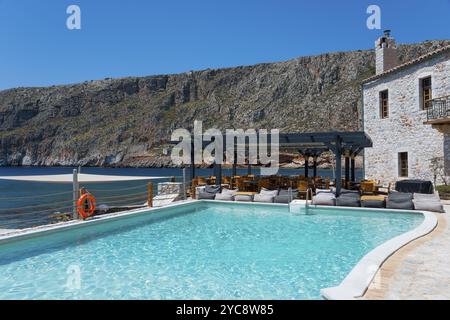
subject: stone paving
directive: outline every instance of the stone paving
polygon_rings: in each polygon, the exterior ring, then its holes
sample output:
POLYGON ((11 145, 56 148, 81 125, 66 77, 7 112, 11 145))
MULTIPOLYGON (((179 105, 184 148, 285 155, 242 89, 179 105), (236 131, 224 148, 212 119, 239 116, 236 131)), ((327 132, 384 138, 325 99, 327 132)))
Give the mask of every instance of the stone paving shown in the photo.
POLYGON ((439 222, 440 226, 431 234, 421 239, 417 240, 395 254, 383 266, 381 272, 381 279, 378 284, 374 282, 369 289, 364 298, 369 299, 383 299, 402 300, 419 299, 431 300, 450 299, 450 205, 445 205, 446 213, 439 215, 439 222))

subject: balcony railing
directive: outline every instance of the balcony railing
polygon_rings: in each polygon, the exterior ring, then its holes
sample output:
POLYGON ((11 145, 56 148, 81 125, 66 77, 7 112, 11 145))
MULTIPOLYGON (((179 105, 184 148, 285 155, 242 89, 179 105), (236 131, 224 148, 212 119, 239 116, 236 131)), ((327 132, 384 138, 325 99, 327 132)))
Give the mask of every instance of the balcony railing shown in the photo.
POLYGON ((443 119, 450 118, 450 96, 445 96, 428 101, 426 105, 427 115, 427 121, 430 121, 443 119))

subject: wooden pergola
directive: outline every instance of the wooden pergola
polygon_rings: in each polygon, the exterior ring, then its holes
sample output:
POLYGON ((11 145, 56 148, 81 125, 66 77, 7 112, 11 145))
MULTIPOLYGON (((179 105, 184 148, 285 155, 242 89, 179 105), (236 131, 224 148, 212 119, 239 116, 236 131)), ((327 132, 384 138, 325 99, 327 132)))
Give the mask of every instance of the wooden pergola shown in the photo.
POLYGON ((372 142, 370 138, 366 133, 361 131, 351 132, 344 132, 335 131, 331 132, 301 133, 292 133, 280 134, 280 148, 296 150, 305 157, 305 176, 308 177, 309 158, 313 157, 313 175, 316 176, 317 164, 317 157, 328 150, 334 153, 336 161, 336 194, 339 195, 342 187, 342 158, 344 155, 344 169, 346 181, 355 181, 355 157, 365 148, 372 147, 372 142))
MULTIPOLYGON (((336 194, 339 195, 342 187, 342 157, 344 157, 344 173, 346 181, 355 181, 355 156, 359 154, 364 148, 372 147, 372 142, 369 136, 365 132, 361 131, 347 132, 334 131, 330 132, 298 133, 279 133, 279 146, 280 150, 291 150, 304 156, 305 160, 305 176, 308 177, 309 173, 309 159, 313 158, 313 176, 317 176, 317 158, 323 153, 329 151, 334 153, 336 161, 336 194)), ((216 184, 221 184, 222 180, 222 169, 221 164, 214 164, 214 174, 216 177, 216 184)), ((191 153, 191 159, 190 172, 191 178, 195 177, 194 149, 192 144, 191 153)), ((233 166, 233 175, 236 175, 237 164, 235 155, 233 166)), ((223 136, 224 147, 226 148, 226 137, 223 136)), ((248 172, 251 173, 251 164, 248 163, 248 172)), ((268 134, 268 142, 273 138, 268 134)), ((204 146, 212 142, 203 142, 204 146)), ((236 140, 234 149, 236 151, 236 140)))

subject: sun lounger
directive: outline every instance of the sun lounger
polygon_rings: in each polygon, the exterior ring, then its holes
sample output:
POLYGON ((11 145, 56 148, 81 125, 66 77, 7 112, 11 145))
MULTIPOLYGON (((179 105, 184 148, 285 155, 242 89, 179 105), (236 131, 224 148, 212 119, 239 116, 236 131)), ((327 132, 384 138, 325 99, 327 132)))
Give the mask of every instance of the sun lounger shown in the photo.
POLYGON ((228 201, 234 201, 235 194, 239 191, 237 189, 233 190, 227 189, 222 189, 222 192, 215 195, 215 200, 228 201))
POLYGON ((313 205, 318 205, 335 206, 336 204, 336 198, 334 193, 333 193, 329 190, 316 190, 316 195, 313 197, 312 202, 313 205))
POLYGON ((241 194, 239 193, 234 196, 234 201, 248 202, 252 202, 253 200, 253 194, 241 194))
POLYGON ((360 200, 360 196, 359 191, 347 190, 342 190, 340 196, 336 198, 336 205, 339 206, 356 207, 360 207, 361 205, 360 200))
POLYGON ((203 188, 199 190, 198 195, 198 199, 201 200, 201 199, 208 200, 213 200, 218 192, 220 191, 220 186, 208 185, 203 188))
POLYGON ((278 194, 278 190, 268 190, 264 188, 262 188, 259 194, 255 194, 253 198, 253 202, 273 203, 274 201, 275 196, 279 195, 278 194))
POLYGON ((444 209, 442 204, 438 196, 434 194, 413 193, 413 199, 414 209, 417 210, 429 211, 443 213, 444 209))
POLYGON ((298 196, 298 190, 294 189, 294 190, 287 189, 283 189, 279 191, 278 195, 274 197, 274 203, 288 203, 297 198, 298 196))
POLYGON ((413 198, 413 194, 409 193, 397 192, 391 192, 388 196, 386 203, 386 208, 391 209, 395 209, 412 210, 414 209, 414 205, 412 200, 413 198))

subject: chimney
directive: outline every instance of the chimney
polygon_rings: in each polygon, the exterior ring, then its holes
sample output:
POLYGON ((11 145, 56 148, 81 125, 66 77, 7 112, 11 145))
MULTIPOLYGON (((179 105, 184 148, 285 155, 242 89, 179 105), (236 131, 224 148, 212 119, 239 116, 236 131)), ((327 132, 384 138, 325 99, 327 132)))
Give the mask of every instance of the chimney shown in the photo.
POLYGON ((383 36, 376 40, 375 44, 376 66, 376 73, 377 75, 395 67, 399 64, 397 54, 397 50, 394 38, 390 36, 390 30, 385 30, 383 36))

